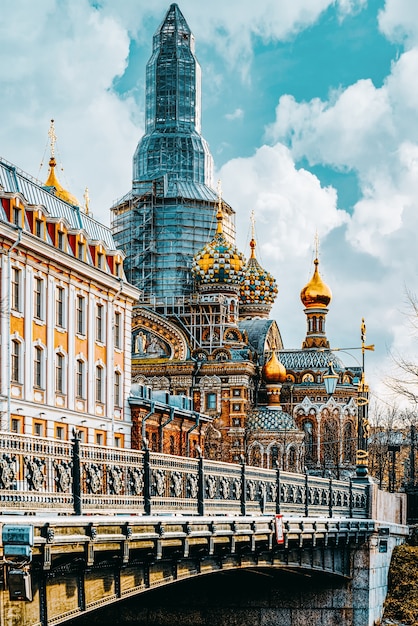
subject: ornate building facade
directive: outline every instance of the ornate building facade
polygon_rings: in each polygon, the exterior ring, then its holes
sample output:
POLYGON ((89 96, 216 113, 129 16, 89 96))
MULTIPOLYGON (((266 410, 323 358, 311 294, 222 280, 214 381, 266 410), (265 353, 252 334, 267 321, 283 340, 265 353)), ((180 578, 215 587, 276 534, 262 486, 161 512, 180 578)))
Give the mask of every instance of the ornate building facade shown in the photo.
MULTIPOLYGON (((131 429, 130 408, 127 400, 131 386, 131 327, 132 307, 139 294, 138 290, 127 283, 123 269, 123 254, 117 250, 110 230, 93 219, 72 195, 61 186, 55 172, 54 141, 51 141, 51 156, 48 180, 44 183, 37 181, 4 160, 0 160, 0 233, 1 363, 1 429, 8 432, 68 440, 76 428, 84 442, 130 448, 131 429)), ((50 134, 55 139, 52 124, 50 134)))
POLYGON ((172 419, 136 402, 132 404, 133 440, 139 446, 144 438, 154 449, 175 454, 198 454, 200 448, 206 457, 238 462, 245 459, 252 464, 301 471, 306 465, 312 472, 334 471, 338 476, 355 465, 359 371, 347 369, 331 349, 324 329, 331 293, 320 277, 317 258, 313 276, 301 293, 308 328, 301 349, 285 350, 276 320, 268 318, 278 291, 275 279, 259 265, 256 255, 256 240, 252 238, 248 263, 235 245, 234 211, 212 187, 212 161, 208 146, 200 134, 200 69, 194 54, 194 38, 176 3, 171 5, 154 37, 152 54, 147 66, 146 95, 146 129, 133 158, 133 189, 112 208, 114 238, 127 256, 128 277, 143 291, 133 314, 132 367, 134 383, 155 393, 189 398, 196 413, 195 423, 172 419), (331 362, 338 376, 337 390, 329 398, 323 384, 331 362))

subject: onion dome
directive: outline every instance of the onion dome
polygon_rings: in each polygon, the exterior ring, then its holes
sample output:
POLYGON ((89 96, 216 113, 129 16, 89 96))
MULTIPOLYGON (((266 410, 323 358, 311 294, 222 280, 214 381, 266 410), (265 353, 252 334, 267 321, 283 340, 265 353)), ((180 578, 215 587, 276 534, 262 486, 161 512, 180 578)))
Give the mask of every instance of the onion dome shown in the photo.
POLYGON ((332 294, 330 289, 323 281, 319 273, 318 268, 319 262, 317 258, 314 260, 315 268, 314 273, 311 279, 302 290, 300 296, 302 302, 305 308, 326 308, 332 299, 332 294))
POLYGON ((49 163, 49 167, 50 167, 48 179, 45 183, 45 187, 52 188, 55 190, 55 195, 61 199, 74 206, 79 206, 80 204, 76 197, 66 190, 62 186, 59 182, 55 172, 56 162, 55 157, 51 156, 49 163))
POLYGON ((249 261, 244 269, 243 276, 240 285, 240 292, 239 296, 240 312, 240 317, 256 316, 268 316, 278 292, 277 284, 273 276, 261 267, 255 256, 256 241, 253 236, 250 242, 251 253, 249 261))
POLYGON ((234 246, 227 241, 223 232, 222 223, 222 215, 221 202, 219 202, 217 217, 217 228, 215 236, 213 240, 194 256, 192 267, 192 273, 197 282, 202 286, 207 286, 219 284, 225 284, 238 286, 242 278, 245 259, 242 253, 234 246))
POLYGON ((266 384, 273 384, 282 383, 286 381, 286 370, 278 358, 275 350, 273 350, 269 359, 263 366, 262 375, 264 380, 266 384))

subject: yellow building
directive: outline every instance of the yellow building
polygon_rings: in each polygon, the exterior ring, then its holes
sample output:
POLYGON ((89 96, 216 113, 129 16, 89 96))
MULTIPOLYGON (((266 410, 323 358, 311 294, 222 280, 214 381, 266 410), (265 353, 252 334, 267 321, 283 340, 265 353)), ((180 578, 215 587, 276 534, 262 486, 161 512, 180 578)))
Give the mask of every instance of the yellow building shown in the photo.
POLYGON ((0 243, 1 359, 1 427, 3 431, 66 439, 71 438, 74 427, 80 432, 82 441, 103 445, 130 446, 131 419, 128 398, 131 381, 131 310, 140 292, 126 282, 123 267, 123 253, 117 250, 110 230, 93 219, 74 197, 61 186, 55 174, 54 142, 51 142, 51 155, 49 175, 45 185, 35 180, 4 160, 0 160, 0 243))

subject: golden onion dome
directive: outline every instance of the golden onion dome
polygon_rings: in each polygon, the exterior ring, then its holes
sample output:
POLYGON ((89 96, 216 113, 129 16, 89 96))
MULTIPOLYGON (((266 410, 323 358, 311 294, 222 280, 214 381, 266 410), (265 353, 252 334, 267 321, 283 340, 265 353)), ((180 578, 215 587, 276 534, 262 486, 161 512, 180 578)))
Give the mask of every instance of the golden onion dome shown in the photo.
POLYGON ((277 284, 273 276, 263 269, 257 260, 255 254, 256 242, 253 237, 250 242, 251 253, 250 258, 243 272, 243 277, 240 284, 240 305, 265 304, 273 304, 278 292, 277 284))
POLYGON ((80 206, 78 199, 68 191, 62 187, 56 175, 55 169, 56 165, 56 161, 53 155, 49 161, 49 167, 50 167, 48 179, 45 183, 45 187, 51 187, 55 189, 55 195, 61 199, 74 206, 80 206))
POLYGON ((263 378, 267 384, 272 383, 280 383, 285 382, 287 373, 285 368, 278 358, 275 350, 272 350, 271 356, 268 361, 264 364, 262 372, 263 378))
POLYGON ((315 268, 314 273, 311 279, 302 290, 300 296, 302 302, 305 308, 326 308, 332 299, 332 294, 330 289, 323 281, 319 273, 318 268, 319 262, 317 258, 314 260, 315 268))
POLYGON ((234 284, 239 284, 242 278, 243 270, 245 259, 242 253, 234 246, 227 241, 223 232, 222 223, 222 212, 220 203, 217 214, 217 228, 215 236, 213 240, 194 256, 192 266, 192 273, 197 282, 202 285, 208 285, 217 283, 234 284))

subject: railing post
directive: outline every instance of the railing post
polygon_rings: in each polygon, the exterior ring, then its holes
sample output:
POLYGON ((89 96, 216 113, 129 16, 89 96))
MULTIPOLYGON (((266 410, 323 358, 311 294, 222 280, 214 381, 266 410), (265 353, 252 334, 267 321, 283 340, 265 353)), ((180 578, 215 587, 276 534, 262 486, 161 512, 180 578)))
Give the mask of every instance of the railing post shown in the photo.
POLYGON ((280 467, 277 458, 275 462, 276 466, 276 514, 280 514, 281 510, 281 488, 280 467))
POLYGON ((349 517, 352 518, 353 516, 353 487, 352 478, 350 475, 349 482, 349 517))
POLYGON ((195 446, 199 455, 198 466, 198 515, 203 516, 205 509, 205 495, 204 474, 203 455, 201 450, 199 446, 195 446))
POLYGON ((246 483, 246 472, 245 459, 243 455, 241 455, 241 515, 245 516, 246 514, 246 490, 247 492, 246 483))
POLYGON ((305 468, 305 516, 308 517, 309 515, 309 493, 308 476, 308 472, 306 466, 305 468))
POLYGON ((332 518, 333 512, 333 492, 332 475, 330 470, 329 473, 329 517, 332 518))
POLYGON ((82 515, 81 483, 81 471, 80 448, 80 433, 73 429, 72 450, 72 479, 74 515, 82 515))
POLYGON ((144 456, 143 460, 144 480, 144 511, 145 515, 151 515, 151 472, 150 457, 150 453, 148 445, 148 441, 145 437, 143 440, 144 456))

